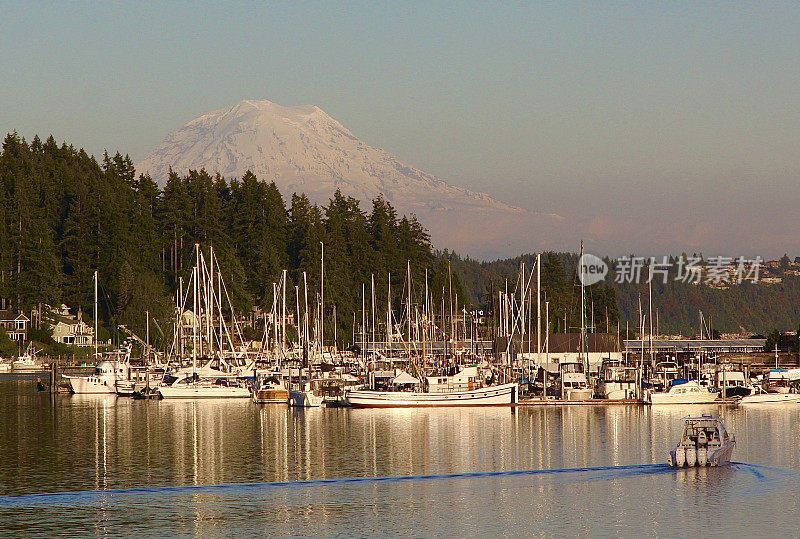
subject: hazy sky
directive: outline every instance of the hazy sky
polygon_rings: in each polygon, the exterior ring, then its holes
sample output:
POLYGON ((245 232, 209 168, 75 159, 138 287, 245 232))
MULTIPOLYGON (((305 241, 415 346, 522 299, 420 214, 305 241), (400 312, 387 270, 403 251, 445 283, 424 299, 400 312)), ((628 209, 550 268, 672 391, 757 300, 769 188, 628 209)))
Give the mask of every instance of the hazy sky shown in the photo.
MULTIPOLYGON (((285 3, 272 5, 221 3, 33 3, 0 1, 0 131, 16 130, 27 138, 51 134, 99 156, 105 147, 140 160, 170 131, 209 110, 227 107, 243 99, 268 99, 284 105, 316 104, 364 140, 454 184, 484 191, 515 205, 565 216, 568 230, 550 246, 587 237, 587 248, 608 253, 702 251, 708 255, 800 255, 800 13, 799 3, 540 3, 285 3)), ((535 243, 548 248, 547 237, 535 243)))

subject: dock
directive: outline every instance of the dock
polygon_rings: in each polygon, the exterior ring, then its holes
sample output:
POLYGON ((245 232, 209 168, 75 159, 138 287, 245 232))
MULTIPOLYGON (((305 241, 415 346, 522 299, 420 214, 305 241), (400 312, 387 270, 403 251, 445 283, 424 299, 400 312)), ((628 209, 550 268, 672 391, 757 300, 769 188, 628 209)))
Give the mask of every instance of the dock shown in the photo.
MULTIPOLYGON (((562 405, 592 406, 638 405, 644 405, 651 406, 651 403, 636 399, 609 400, 603 399, 573 400, 544 398, 529 398, 525 399, 521 399, 517 402, 517 406, 564 406, 562 405)), ((738 399, 719 399, 712 403, 708 403, 708 405, 735 405, 738 399)), ((682 405, 674 404, 660 405, 662 406, 696 406, 698 405, 686 404, 682 405)))

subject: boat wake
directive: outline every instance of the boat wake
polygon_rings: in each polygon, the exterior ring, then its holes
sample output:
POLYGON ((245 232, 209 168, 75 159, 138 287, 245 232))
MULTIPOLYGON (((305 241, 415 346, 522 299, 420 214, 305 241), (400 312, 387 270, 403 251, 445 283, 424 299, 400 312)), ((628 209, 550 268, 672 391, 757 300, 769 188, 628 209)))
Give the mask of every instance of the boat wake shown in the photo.
MULTIPOLYGON (((554 483, 571 483, 605 481, 645 476, 685 473, 689 470, 676 469, 666 464, 633 465, 527 470, 433 474, 419 475, 322 479, 279 482, 231 483, 204 485, 172 486, 59 492, 0 496, 0 507, 17 506, 63 506, 90 505, 110 501, 121 503, 130 498, 160 496, 176 496, 201 493, 226 495, 248 493, 257 491, 313 488, 350 485, 491 478, 549 476, 554 483)), ((765 486, 777 486, 790 480, 795 481, 800 473, 790 470, 737 462, 732 462, 730 468, 748 473, 757 480, 757 484, 741 495, 762 493, 765 486)))

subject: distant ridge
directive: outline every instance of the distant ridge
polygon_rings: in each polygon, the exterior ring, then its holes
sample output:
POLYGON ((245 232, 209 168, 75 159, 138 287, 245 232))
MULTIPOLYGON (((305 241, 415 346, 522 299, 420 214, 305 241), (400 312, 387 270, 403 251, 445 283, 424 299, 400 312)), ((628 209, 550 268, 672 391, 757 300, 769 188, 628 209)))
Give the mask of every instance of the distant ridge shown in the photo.
POLYGON ((340 123, 314 105, 285 107, 266 100, 245 100, 231 107, 206 113, 170 133, 155 150, 136 166, 137 172, 147 172, 162 186, 166 181, 170 168, 180 174, 203 167, 211 174, 218 172, 227 178, 239 178, 249 169, 262 181, 274 181, 285 196, 302 191, 314 202, 326 204, 336 189, 365 203, 382 194, 402 214, 416 214, 421 223, 430 230, 434 245, 479 257, 503 255, 531 248, 543 239, 536 236, 545 235, 562 220, 558 215, 530 212, 501 202, 487 195, 451 185, 402 161, 385 151, 370 146, 359 140, 340 123))

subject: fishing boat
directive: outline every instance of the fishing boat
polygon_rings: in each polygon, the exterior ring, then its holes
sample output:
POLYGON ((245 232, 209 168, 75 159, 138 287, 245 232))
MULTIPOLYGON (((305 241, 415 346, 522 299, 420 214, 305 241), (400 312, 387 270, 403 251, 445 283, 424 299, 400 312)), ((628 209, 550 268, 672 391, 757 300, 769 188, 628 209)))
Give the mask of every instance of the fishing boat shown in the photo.
POLYGON ((346 390, 345 399, 350 406, 363 408, 370 407, 382 408, 401 407, 466 406, 507 406, 516 405, 518 398, 518 384, 514 382, 501 385, 483 387, 471 390, 447 392, 384 391, 364 390, 346 390))
POLYGON ((729 464, 735 444, 735 437, 727 431, 721 417, 714 417, 710 414, 704 414, 699 417, 686 417, 683 434, 680 442, 674 449, 670 451, 668 461, 671 466, 680 468, 686 466, 690 467, 721 466, 729 464))
POLYGON ((718 394, 707 389, 699 385, 697 381, 692 380, 681 383, 675 383, 670 387, 668 391, 662 392, 648 391, 646 394, 649 401, 652 405, 671 404, 705 404, 712 403, 717 400, 718 394))
POLYGON ((25 353, 12 362, 12 370, 15 372, 25 373, 26 372, 41 372, 47 370, 47 365, 36 358, 37 351, 33 344, 34 343, 29 343, 25 353))

